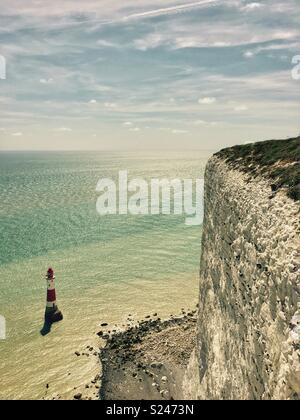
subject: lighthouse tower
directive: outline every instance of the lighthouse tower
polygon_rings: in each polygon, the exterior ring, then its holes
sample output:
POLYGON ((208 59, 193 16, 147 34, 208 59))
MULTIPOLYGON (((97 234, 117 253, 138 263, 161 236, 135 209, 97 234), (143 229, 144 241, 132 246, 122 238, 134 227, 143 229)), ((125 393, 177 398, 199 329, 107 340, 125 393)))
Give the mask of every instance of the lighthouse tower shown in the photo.
POLYGON ((52 268, 49 268, 46 275, 47 287, 47 301, 46 305, 45 318, 46 322, 51 323, 62 321, 63 317, 62 313, 58 309, 56 301, 55 279, 55 277, 54 272, 52 268))

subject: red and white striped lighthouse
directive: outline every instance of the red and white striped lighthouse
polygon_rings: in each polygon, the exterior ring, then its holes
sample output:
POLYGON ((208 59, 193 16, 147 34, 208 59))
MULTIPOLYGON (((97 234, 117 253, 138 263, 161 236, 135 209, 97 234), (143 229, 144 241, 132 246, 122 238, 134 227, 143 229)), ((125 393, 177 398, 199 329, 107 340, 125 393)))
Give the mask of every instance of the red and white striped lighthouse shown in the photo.
POLYGON ((47 301, 46 305, 45 318, 47 322, 51 322, 51 323, 60 321, 64 318, 63 317, 62 313, 58 309, 56 301, 55 277, 55 276, 54 272, 52 268, 49 268, 46 275, 47 285, 47 301))

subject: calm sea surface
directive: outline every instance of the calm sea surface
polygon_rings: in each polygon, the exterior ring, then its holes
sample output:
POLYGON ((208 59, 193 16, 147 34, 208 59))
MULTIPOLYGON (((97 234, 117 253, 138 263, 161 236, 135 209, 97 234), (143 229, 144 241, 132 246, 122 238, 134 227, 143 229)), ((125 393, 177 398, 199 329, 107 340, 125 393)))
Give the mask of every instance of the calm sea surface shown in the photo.
POLYGON ((201 241, 201 226, 187 227, 184 222, 185 216, 99 216, 96 210, 96 186, 99 178, 107 177, 117 180, 119 170, 128 170, 129 178, 202 178, 209 152, 195 152, 101 153, 0 153, 0 314, 6 318, 7 328, 7 339, 0 342, 0 398, 50 398, 58 394, 67 399, 74 394, 74 387, 79 389, 91 380, 100 370, 96 357, 75 357, 74 352, 99 343, 96 333, 101 322, 123 325, 130 313, 137 318, 156 312, 163 317, 195 305, 197 299, 199 260, 201 241), (45 273, 48 266, 53 266, 56 272, 56 284, 59 306, 65 317, 63 322, 54 326, 46 338, 39 335, 43 322, 46 290, 45 273))

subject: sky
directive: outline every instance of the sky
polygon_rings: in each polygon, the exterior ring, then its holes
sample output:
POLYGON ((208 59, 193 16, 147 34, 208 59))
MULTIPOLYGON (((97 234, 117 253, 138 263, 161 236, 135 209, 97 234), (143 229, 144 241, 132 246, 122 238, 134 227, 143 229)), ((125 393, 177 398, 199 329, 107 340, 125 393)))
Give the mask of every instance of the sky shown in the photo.
POLYGON ((0 79, 0 150, 97 150, 198 149, 215 150, 223 147, 268 139, 297 136, 300 131, 300 80, 292 79, 293 57, 300 54, 300 0, 267 0, 255 2, 244 0, 151 0, 50 0, 2 0, 0 14, 0 67, 6 61, 6 79, 0 79))

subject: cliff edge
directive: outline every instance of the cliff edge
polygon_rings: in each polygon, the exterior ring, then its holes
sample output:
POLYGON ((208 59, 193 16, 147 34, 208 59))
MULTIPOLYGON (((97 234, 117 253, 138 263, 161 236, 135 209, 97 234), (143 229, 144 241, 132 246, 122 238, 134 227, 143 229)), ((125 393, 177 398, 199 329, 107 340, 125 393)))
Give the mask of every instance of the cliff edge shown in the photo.
POLYGON ((300 242, 299 235, 300 161, 300 138, 259 143, 225 149, 213 156, 207 165, 205 177, 205 213, 203 229, 197 343, 189 364, 183 387, 186 399, 300 399, 300 242))

